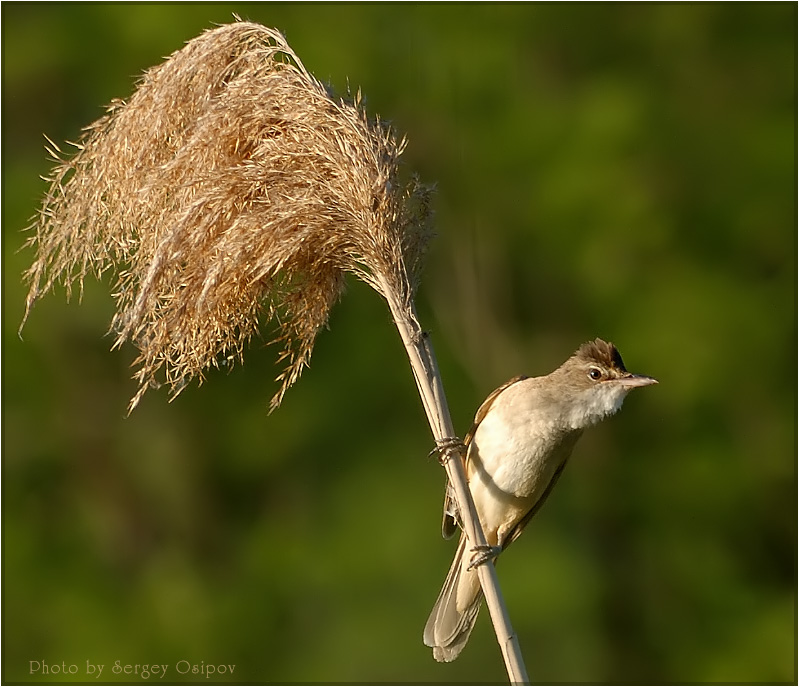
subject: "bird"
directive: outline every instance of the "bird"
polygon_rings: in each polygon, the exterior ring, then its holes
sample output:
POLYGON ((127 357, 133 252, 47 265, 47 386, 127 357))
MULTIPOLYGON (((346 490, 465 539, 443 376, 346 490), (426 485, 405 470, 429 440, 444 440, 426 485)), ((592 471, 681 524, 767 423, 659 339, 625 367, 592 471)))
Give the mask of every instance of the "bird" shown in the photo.
MULTIPOLYGON (((598 338, 583 344, 559 367, 548 375, 536 377, 520 376, 514 377, 491 393, 478 409, 472 427, 464 439, 466 477, 489 549, 481 552, 470 548, 466 534, 462 532, 453 562, 424 630, 424 640, 438 662, 451 662, 463 651, 474 626, 483 597, 476 566, 492 560, 517 539, 533 516, 538 512, 560 477, 577 441, 584 430, 619 410, 628 392, 633 389, 658 383, 654 377, 628 373, 616 345, 598 338)), ((453 489, 448 483, 445 496, 442 535, 450 539, 461 525, 453 489)))

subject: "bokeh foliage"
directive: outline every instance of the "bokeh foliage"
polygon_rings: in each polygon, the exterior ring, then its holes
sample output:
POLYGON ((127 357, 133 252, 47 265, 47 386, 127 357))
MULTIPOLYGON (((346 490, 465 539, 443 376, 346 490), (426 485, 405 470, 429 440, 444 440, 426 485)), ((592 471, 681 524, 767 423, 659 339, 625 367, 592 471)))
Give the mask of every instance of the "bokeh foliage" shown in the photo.
POLYGON ((268 331, 230 374, 215 373, 168 405, 166 391, 150 393, 128 419, 133 349, 111 352, 109 283, 88 281, 82 304, 51 295, 36 305, 19 340, 25 291, 20 275, 33 259, 21 231, 38 205, 48 168, 42 132, 58 142, 74 140, 112 98, 128 96, 135 76, 202 30, 237 15, 283 30, 310 71, 342 92, 361 87, 368 108, 410 136, 405 162, 427 182, 438 182, 436 231, 418 299, 423 323, 431 329, 456 425, 464 432, 484 395, 514 373, 548 373, 583 341, 601 335, 617 343, 630 369, 659 377, 661 386, 632 395, 621 415, 586 435, 549 503, 500 565, 500 578, 533 680, 544 682, 791 682, 796 680, 796 6, 790 3, 642 4, 4 4, 3 9, 3 442, 4 682, 42 681, 28 672, 30 660, 69 664, 102 663, 167 663, 180 661, 236 664, 235 682, 503 682, 505 668, 485 617, 457 663, 438 666, 421 643, 422 628, 454 549, 437 536, 443 473, 426 455, 432 444, 401 344, 379 297, 354 279, 317 344, 311 367, 274 415, 266 416, 276 370, 268 331))

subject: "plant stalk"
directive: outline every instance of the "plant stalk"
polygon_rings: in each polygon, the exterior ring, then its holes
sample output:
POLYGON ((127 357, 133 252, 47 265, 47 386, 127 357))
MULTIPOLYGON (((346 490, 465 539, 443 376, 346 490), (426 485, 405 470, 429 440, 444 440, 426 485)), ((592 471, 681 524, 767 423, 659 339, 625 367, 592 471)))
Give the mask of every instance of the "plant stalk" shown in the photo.
MULTIPOLYGON (((438 447, 449 446, 443 450, 444 464, 450 482, 454 489, 464 530, 473 548, 488 545, 466 479, 462 451, 446 442, 456 436, 443 388, 443 384, 430 339, 427 333, 422 331, 412 302, 405 304, 394 296, 394 292, 383 283, 384 294, 407 352, 424 408, 438 447)), ((501 650, 511 684, 528 684, 529 680, 517 637, 512 627, 493 564, 484 564, 476 567, 489 612, 501 650)))

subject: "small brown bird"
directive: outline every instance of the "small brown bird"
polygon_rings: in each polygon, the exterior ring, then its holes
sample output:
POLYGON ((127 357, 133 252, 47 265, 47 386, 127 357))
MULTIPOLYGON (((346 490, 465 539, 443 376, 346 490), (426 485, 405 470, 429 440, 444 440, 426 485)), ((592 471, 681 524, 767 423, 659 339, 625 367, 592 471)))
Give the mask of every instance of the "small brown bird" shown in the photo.
MULTIPOLYGON (((534 378, 518 376, 495 390, 478 409, 473 426, 466 437, 466 475, 485 536, 494 557, 515 541, 550 493, 583 430, 617 411, 630 389, 658 383, 655 378, 628 373, 614 344, 597 339, 582 345, 563 365, 548 375, 534 378)), ((432 648, 437 661, 453 661, 462 651, 474 626, 482 599, 482 591, 475 566, 481 558, 469 550, 467 536, 462 534, 453 563, 424 630, 424 643, 432 648)), ((460 523, 453 492, 448 484, 444 505, 443 536, 450 539, 460 523)))

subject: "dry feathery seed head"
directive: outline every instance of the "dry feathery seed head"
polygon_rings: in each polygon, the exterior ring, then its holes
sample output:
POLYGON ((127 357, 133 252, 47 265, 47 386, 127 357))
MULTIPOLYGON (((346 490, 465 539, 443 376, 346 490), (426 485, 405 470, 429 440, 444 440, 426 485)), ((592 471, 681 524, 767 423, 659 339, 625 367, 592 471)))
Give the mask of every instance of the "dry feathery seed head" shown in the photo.
POLYGON ((380 121, 369 121, 357 96, 353 102, 337 101, 305 68, 279 32, 256 24, 238 22, 205 32, 144 75, 129 102, 112 102, 105 116, 85 129, 74 156, 65 160, 57 147, 50 151, 58 160, 30 240, 38 254, 26 277, 30 284, 25 319, 35 301, 61 280, 69 293, 72 282, 110 269, 117 275, 114 292, 117 308, 112 324, 117 346, 130 339, 139 349, 138 390, 131 403, 131 411, 159 376, 170 385, 173 397, 192 379, 222 358, 239 360, 262 315, 277 320, 285 369, 277 379, 282 383, 271 404, 274 409, 308 362, 317 332, 327 322, 329 311, 342 292, 345 272, 355 273, 385 296, 411 305, 421 257, 430 234, 429 189, 398 178, 398 160, 404 147, 380 121))

